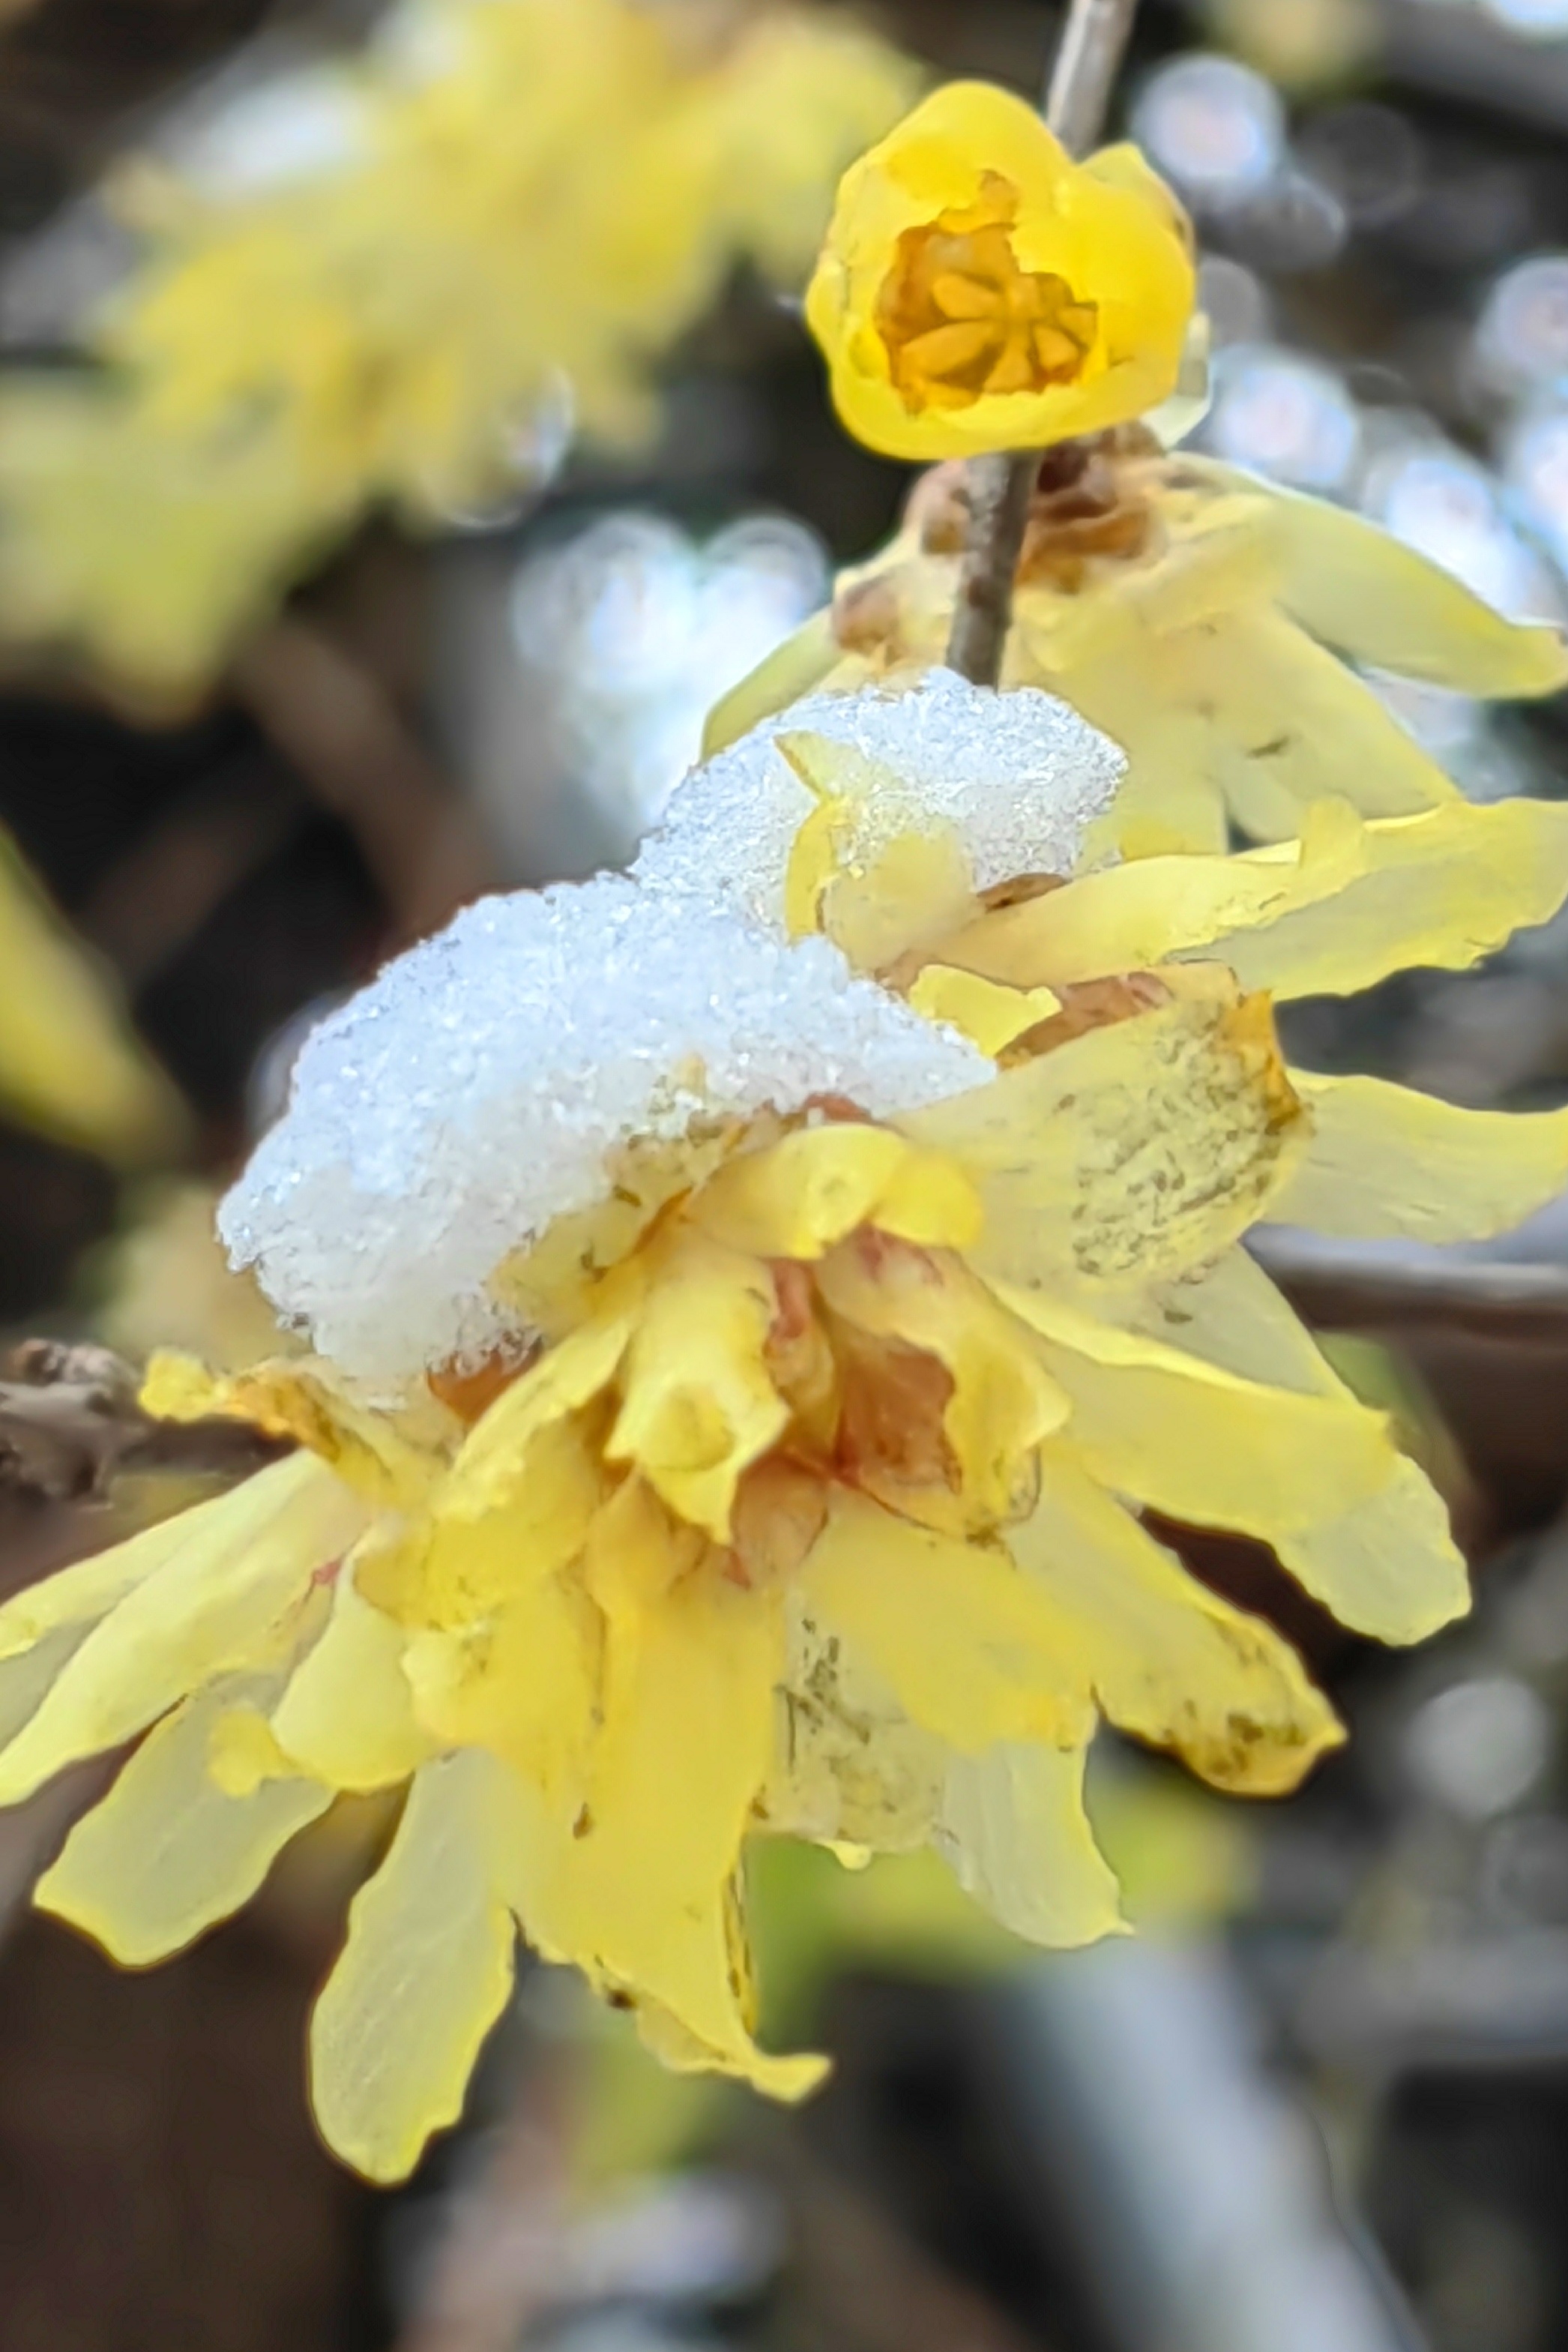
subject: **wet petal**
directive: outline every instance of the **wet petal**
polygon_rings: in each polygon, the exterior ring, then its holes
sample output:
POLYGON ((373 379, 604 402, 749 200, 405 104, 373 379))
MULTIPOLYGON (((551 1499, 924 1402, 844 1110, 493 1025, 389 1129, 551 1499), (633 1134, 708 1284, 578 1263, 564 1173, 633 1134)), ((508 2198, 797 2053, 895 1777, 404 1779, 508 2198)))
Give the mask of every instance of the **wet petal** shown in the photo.
POLYGON ((1462 1108, 1371 1076, 1322 1077, 1295 1072, 1292 1081, 1311 1112, 1313 1130, 1307 1152, 1270 1208, 1271 1216, 1332 1235, 1353 1238, 1411 1237, 1434 1244, 1490 1236, 1514 1226, 1568 1186, 1568 1113, 1494 1113, 1462 1108))
POLYGON ((1041 1581, 1061 1615, 1074 1655, 1103 1711, 1119 1727, 1155 1745, 1172 1748, 1201 1777, 1232 1792, 1272 1796, 1293 1789, 1318 1757, 1343 1738, 1330 1706, 1309 1680, 1295 1653, 1270 1626, 1228 1604, 1197 1582, 1081 1465, 1070 1440, 1045 1448, 1040 1503, 1033 1517, 1007 1538, 1014 1557, 1041 1581))
POLYGON ((36 1904, 91 1935, 118 1962, 143 1966, 183 1948, 210 1926, 238 1909, 259 1887, 277 1853, 294 1835, 326 1811, 333 1792, 308 1777, 265 1780, 242 1797, 226 1794, 207 1769, 214 1731, 246 1688, 230 1684, 188 1702, 154 1728, 122 1768, 111 1790, 72 1830, 57 1860, 38 1882, 36 1904))
POLYGON ((801 1570, 800 1592, 811 1613, 852 1646, 916 1721, 966 1754, 978 1752, 998 1740, 1037 1739, 1065 1747, 1082 1744, 1093 1723, 1085 1684, 1061 1649, 1060 1619, 1035 1584, 1004 1554, 919 1528, 861 1496, 841 1491, 834 1497, 827 1524, 801 1570))
POLYGON ((272 1663, 290 1640, 297 1615, 319 1570, 349 1549, 363 1526, 363 1506, 315 1456, 302 1454, 267 1468, 225 1496, 152 1533, 173 1538, 155 1570, 139 1581, 82 1642, 32 1718, 0 1755, 0 1802, 15 1802, 71 1761, 123 1742, 201 1685, 231 1670, 272 1663))
POLYGON ((949 1768, 937 1840, 965 1889, 1009 1931, 1047 1948, 1075 1948, 1124 1929, 1116 1879, 1095 1843, 1083 1803, 1084 1750, 1004 1743, 974 1757, 955 1757, 949 1768))
POLYGON ((513 1975, 515 1927, 494 1882, 496 1764, 472 1753, 429 1764, 417 1775, 388 1855, 351 1904, 346 1944, 316 2005, 310 2030, 311 2098, 321 2133, 336 2154, 373 2181, 394 2181, 410 2172, 432 2134, 458 2119, 478 2052, 507 2000, 513 1975))
POLYGON ((1078 1292, 1109 1284, 1137 1288, 1215 1256, 1260 1214, 1305 1139, 1299 1109, 1285 1076, 1265 1003, 1216 999, 1177 1002, 1090 1032, 976 1091, 904 1118, 898 1124, 916 1142, 952 1160, 976 1182, 985 1205, 985 1231, 967 1254, 985 1276, 1078 1292))

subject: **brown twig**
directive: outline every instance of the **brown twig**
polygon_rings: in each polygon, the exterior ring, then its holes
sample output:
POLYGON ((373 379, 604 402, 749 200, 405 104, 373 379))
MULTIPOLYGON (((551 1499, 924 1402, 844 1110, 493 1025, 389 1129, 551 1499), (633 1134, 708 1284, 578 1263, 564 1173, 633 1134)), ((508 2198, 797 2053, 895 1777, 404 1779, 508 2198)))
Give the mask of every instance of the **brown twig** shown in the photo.
POLYGON ((205 1472, 238 1480, 287 1450, 252 1425, 235 1419, 213 1418, 186 1423, 156 1420, 143 1412, 137 1400, 137 1378, 131 1367, 107 1349, 32 1339, 15 1350, 0 1381, 0 1486, 54 1501, 86 1500, 103 1496, 118 1475, 162 1469, 205 1472))
POLYGON ((234 686, 266 734, 283 751, 320 802, 350 825, 403 940, 424 936, 491 884, 493 877, 483 840, 470 811, 409 730, 381 684, 326 634, 288 614, 276 620, 241 652, 233 668, 234 686))
MULTIPOLYGON (((968 471, 970 517, 946 655, 947 665, 976 685, 997 685, 1010 620, 1015 580, 1040 454, 1033 451, 971 459, 968 471)), ((1081 154, 1091 146, 1100 131, 1118 67, 1130 34, 1138 0, 1072 0, 1050 78, 1045 110, 1048 123, 1071 154, 1081 154)))
POLYGON ((1442 1265, 1375 1259, 1351 1249, 1340 1251, 1320 1241, 1298 1242, 1286 1234, 1266 1233, 1249 1236, 1249 1251, 1308 1321, 1324 1328, 1344 1331, 1437 1329, 1522 1345, 1568 1347, 1568 1267, 1547 1265, 1456 1259, 1442 1265))

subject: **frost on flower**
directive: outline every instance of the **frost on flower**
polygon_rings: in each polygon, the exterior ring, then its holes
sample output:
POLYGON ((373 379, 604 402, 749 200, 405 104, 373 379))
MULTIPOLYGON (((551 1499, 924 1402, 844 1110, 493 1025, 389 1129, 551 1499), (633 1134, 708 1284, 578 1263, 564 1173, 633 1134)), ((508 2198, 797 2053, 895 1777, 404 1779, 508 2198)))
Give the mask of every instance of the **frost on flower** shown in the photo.
POLYGON ((812 738, 856 755, 864 787, 847 806, 841 841, 842 861, 872 867, 895 836, 915 830, 944 833, 961 854, 972 886, 983 891, 1027 873, 1071 874, 1078 864, 1086 829, 1109 807, 1126 764, 1115 746, 1053 696, 1030 690, 1003 696, 939 668, 845 694, 820 693, 789 704, 695 770, 675 793, 661 826, 643 845, 633 871, 651 888, 731 900, 747 918, 776 932, 788 929, 787 877, 797 837, 821 802, 800 770, 810 771, 810 751, 794 765, 782 749, 812 738))
MULTIPOLYGON (((361 1892, 311 2025, 311 2098, 328 2142, 372 2178, 398 2179, 462 2105, 473 2059, 507 1994, 517 1934, 626 2007, 662 2057, 799 2097, 822 2062, 758 2048, 743 1893, 747 1841, 783 1835, 878 1853, 931 1844, 999 1919, 1041 1945, 1081 1944, 1119 1925, 1116 1890, 1082 1810, 1084 1753, 1103 1717, 1238 1795, 1287 1791, 1342 1734, 1281 1635, 1196 1582, 1140 1515, 1246 1533, 1347 1625, 1385 1641, 1416 1640, 1466 1607, 1466 1576, 1439 1498, 1379 1415, 1350 1393, 1240 1244, 1260 1217, 1344 1233, 1452 1238, 1512 1223, 1568 1176, 1568 1116, 1469 1114, 1381 1083, 1288 1071, 1270 999, 1359 986, 1404 962, 1463 964, 1568 890, 1568 810, 1518 802, 1368 824, 1344 805, 1322 810, 1301 841, 1240 857, 1168 856, 1059 877, 1023 873, 954 905, 895 832, 881 855, 906 943, 878 982, 858 978, 829 937, 780 940, 693 899, 619 880, 486 905, 392 968, 307 1049, 291 1108, 229 1199, 225 1224, 317 1347, 219 1378, 185 1358, 154 1359, 145 1397, 157 1414, 235 1413, 298 1447, 239 1487, 19 1594, 0 1610, 0 1802, 17 1801, 72 1759, 137 1741, 109 1793, 73 1830, 37 1898, 132 1965, 176 1949, 248 1897, 284 1843, 344 1790, 407 1790, 392 1846, 361 1892)), ((785 862, 800 928, 840 920, 862 752, 809 737, 814 805, 785 862)), ((907 770, 896 799, 918 822, 926 782, 907 770)))
POLYGON ((393 1389, 445 1360, 478 1357, 506 1335, 510 1311, 488 1286, 498 1266, 558 1217, 597 1202, 632 1143, 678 1142, 695 1122, 713 1127, 767 1108, 794 1113, 816 1097, 846 1097, 878 1118, 980 1084, 991 1066, 972 1046, 852 974, 824 940, 787 946, 690 901, 661 901, 632 882, 610 877, 481 902, 403 958, 311 1034, 299 1055, 287 1108, 222 1206, 219 1227, 237 1264, 254 1265, 277 1309, 355 1378, 393 1389))

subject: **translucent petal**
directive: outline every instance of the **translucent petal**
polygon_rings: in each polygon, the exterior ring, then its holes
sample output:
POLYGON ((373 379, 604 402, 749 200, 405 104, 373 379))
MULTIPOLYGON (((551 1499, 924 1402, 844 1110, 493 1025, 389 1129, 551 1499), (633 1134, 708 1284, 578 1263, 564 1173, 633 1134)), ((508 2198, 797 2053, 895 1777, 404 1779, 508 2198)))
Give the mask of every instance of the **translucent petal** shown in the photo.
POLYGON ((455 1627, 486 1618, 529 1582, 546 1579, 578 1556, 605 1486, 599 1432, 582 1413, 538 1425, 519 1444, 515 1491, 509 1500, 479 1511, 474 1505, 484 1482, 471 1482, 461 1467, 439 1497, 422 1545, 387 1570, 369 1568, 361 1583, 367 1594, 405 1622, 455 1627))
POLYGON ((411 2171, 432 2134, 458 2119, 478 2050, 505 2003, 512 1980, 516 1928, 495 1885, 495 1764, 486 1757, 466 1753, 427 1765, 417 1774, 388 1855, 351 1904, 346 1944, 315 2007, 310 2033, 311 2098, 321 2133, 337 2155, 373 2181, 396 2181, 411 2171))
POLYGON ((1213 1257, 1260 1215, 1306 1139, 1263 1001, 1216 999, 1179 1002, 1093 1030, 979 1089, 901 1118, 899 1127, 921 1145, 954 1160, 978 1187, 985 1208, 985 1231, 967 1255, 985 1276, 1079 1292, 1111 1284, 1137 1288, 1213 1257))
POLYGON ((610 1460, 634 1464, 672 1510, 723 1544, 728 1541, 736 1487, 742 1474, 771 1444, 789 1420, 789 1409, 775 1388, 764 1356, 778 1306, 775 1287, 765 1265, 751 1256, 694 1239, 666 1258, 639 1322, 622 1373, 622 1408, 605 1445, 610 1460))
POLYGON ((913 1250, 860 1249, 852 1242, 829 1255, 817 1276, 821 1295, 833 1313, 878 1338, 895 1339, 936 1356, 952 1376, 953 1389, 944 1412, 944 1428, 958 1467, 969 1532, 981 1532, 1025 1507, 1033 1492, 1034 1451, 1040 1440, 1067 1418, 1068 1398, 1040 1366, 1040 1351, 1029 1334, 960 1264, 913 1250))
POLYGON ((1059 1440, 1045 1447, 1040 1502, 1033 1517, 1008 1534, 1014 1558, 1041 1580, 1063 1620, 1074 1656, 1103 1712, 1122 1728, 1176 1752, 1201 1777, 1232 1792, 1272 1796, 1293 1789, 1318 1757, 1343 1738, 1331 1707, 1309 1680, 1295 1653, 1270 1626, 1228 1604, 1192 1579, 1081 1465, 1070 1441, 1059 1440))
POLYGON ((1082 1797, 1085 1750, 1002 1743, 976 1757, 955 1756, 949 1767, 937 1839, 962 1886, 1009 1931, 1048 1948, 1078 1948, 1124 1929, 1115 1877, 1094 1842, 1082 1797))
POLYGON ((182 1948, 206 1928, 240 1907, 257 1890, 280 1848, 330 1804, 330 1790, 306 1777, 264 1780, 242 1798, 224 1793, 207 1769, 214 1731, 246 1687, 230 1683, 188 1702, 154 1727, 122 1768, 110 1792, 75 1824, 58 1858, 37 1884, 37 1905, 83 1929, 124 1966, 144 1966, 182 1948))
POLYGON ((1457 970, 1471 966, 1521 928, 1546 920, 1568 894, 1568 804, 1518 798, 1479 808, 1461 802, 1418 815, 1372 824, 1357 832, 1347 813, 1313 812, 1324 828, 1337 826, 1354 860, 1342 887, 1256 929, 1217 937, 1207 951, 1228 963, 1244 987, 1267 989, 1276 999, 1358 992, 1396 971, 1421 965, 1457 970))
POLYGON ((690 1213, 703 1230, 731 1248, 758 1256, 814 1260, 860 1225, 867 1223, 925 1246, 966 1247, 980 1231, 981 1206, 961 1171, 937 1154, 917 1151, 889 1128, 837 1120, 797 1130, 772 1146, 732 1159, 694 1201, 690 1213))
MULTIPOLYGON (((1320 640, 1354 661, 1480 698, 1523 698, 1552 693, 1568 683, 1568 649, 1560 632, 1548 625, 1511 621, 1463 585, 1454 575, 1353 510, 1270 484, 1271 532, 1283 562, 1281 600, 1289 614, 1320 640)), ((1225 484, 1261 485, 1210 462, 1183 458, 1195 470, 1225 484)))
POLYGON ((415 1721, 412 1692, 402 1664, 408 1637, 402 1627, 362 1598, 355 1586, 351 1559, 336 1580, 331 1613, 319 1637, 290 1677, 271 1718, 271 1729, 282 1750, 304 1771, 336 1790, 369 1790, 403 1780, 434 1753, 434 1743, 415 1721))
POLYGON ((1397 1454, 1385 1420, 1342 1391, 1336 1396, 1314 1396, 1251 1382, 1143 1336, 1095 1319, 1041 1292, 1009 1290, 1002 1295, 1039 1332, 1045 1364, 1071 1402, 1067 1438, 1087 1468, 1108 1486, 1193 1524, 1237 1528, 1270 1539, 1281 1530, 1305 1528, 1372 1496, 1391 1475, 1397 1454))
POLYGON ((1312 1114, 1313 1133, 1306 1153, 1270 1210, 1272 1216, 1340 1237, 1407 1236, 1434 1244, 1488 1236, 1513 1227, 1568 1185, 1568 1112, 1535 1114, 1492 1113, 1462 1108, 1371 1076, 1325 1077, 1293 1072, 1291 1080, 1312 1114))
POLYGON ((842 656, 833 631, 831 607, 826 606, 807 620, 711 709, 705 722, 700 758, 706 762, 768 718, 814 691, 842 656))
MULTIPOLYGON (((1270 1538, 1285 1567, 1343 1623, 1372 1637, 1393 1643, 1415 1642, 1466 1612, 1470 1602, 1466 1565, 1452 1538, 1446 1506, 1417 1465, 1395 1453, 1389 1476, 1370 1496, 1310 1528, 1278 1531, 1270 1538)), ((1148 1316, 1149 1328, 1190 1353, 1240 1374, 1322 1397, 1349 1400, 1349 1393, 1284 1299, 1243 1251, 1235 1249, 1200 1279, 1176 1286, 1148 1316)))
POLYGON ((270 1664, 286 1649, 318 1570, 347 1550, 363 1526, 363 1507, 332 1473, 308 1453, 267 1468, 215 1504, 202 1507, 154 1534, 180 1533, 154 1571, 137 1583, 83 1641, 31 1719, 0 1755, 0 1802, 15 1802, 68 1763, 131 1738, 203 1685, 229 1671, 270 1664))
POLYGON ((1060 1618, 1039 1590, 1006 1555, 920 1528, 854 1494, 840 1492, 800 1578, 802 1597, 814 1616, 854 1648, 914 1719, 962 1752, 977 1753, 998 1739, 1040 1739, 1063 1747, 1082 1744, 1093 1722, 1083 1676, 1062 1653, 1060 1618))
POLYGON ((1025 1031, 1061 1011, 1061 1001, 1051 988, 1016 989, 997 984, 969 971, 958 970, 946 963, 929 963, 921 971, 908 992, 908 1003, 925 1018, 956 1026, 984 1052, 993 1055, 1025 1031))
POLYGON ((590 1733, 598 1698, 598 1629, 589 1604, 559 1577, 525 1584, 491 1619, 461 1632, 430 1632, 413 1636, 405 1661, 418 1720, 433 1736, 453 1746, 487 1748, 571 1817, 578 1810, 590 1733))

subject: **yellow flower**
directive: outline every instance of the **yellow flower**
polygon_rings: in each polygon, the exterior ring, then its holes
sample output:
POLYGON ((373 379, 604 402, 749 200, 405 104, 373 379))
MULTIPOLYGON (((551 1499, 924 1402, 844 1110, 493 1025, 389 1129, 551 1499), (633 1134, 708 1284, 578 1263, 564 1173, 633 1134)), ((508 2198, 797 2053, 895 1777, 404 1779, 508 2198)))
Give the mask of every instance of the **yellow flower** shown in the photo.
POLYGON ((489 902, 395 965, 306 1045, 290 1105, 220 1213, 227 1243, 319 1351, 219 1381, 179 1359, 153 1364, 151 1410, 239 1413, 301 1448, 228 1495, 24 1592, 0 1611, 0 1801, 16 1801, 72 1759, 141 1738, 112 1790, 73 1831, 37 1898, 134 1965, 177 1948, 248 1896, 284 1843, 342 1791, 408 1786, 391 1851, 361 1893, 311 2029, 311 2096, 330 2145, 375 2179, 398 2178, 461 2105, 472 2060, 507 1993, 516 1933, 624 2005, 662 2057, 800 2096, 822 2063, 758 2050, 744 1909, 747 1841, 796 1836, 852 1857, 932 1846, 1007 1927, 1042 1944, 1077 1944, 1119 1927, 1117 1894, 1082 1805, 1084 1750, 1104 1718, 1235 1793, 1285 1792, 1342 1734, 1281 1636, 1193 1580, 1139 1513, 1250 1535, 1347 1625, 1385 1641, 1416 1640, 1466 1607, 1466 1578, 1438 1498, 1381 1415, 1350 1394, 1240 1244, 1259 1217, 1439 1240, 1510 1224, 1568 1179, 1568 1113, 1516 1118, 1458 1111, 1379 1082, 1287 1073, 1270 999, 1355 986, 1406 961, 1460 966, 1568 889, 1568 810, 1521 803, 1375 822, 1331 806, 1291 845, 1083 870, 1080 837, 1115 775, 1075 776, 1094 741, 1045 699, 940 682, 830 704, 850 738, 792 725, 698 772, 661 874, 489 902))
POLYGON ((1040 446, 1120 423, 1155 407, 1176 390, 1196 283, 1185 223, 1174 200, 1131 147, 1109 148, 1082 165, 1073 163, 1031 107, 998 88, 977 82, 941 88, 848 171, 807 299, 807 319, 830 363, 834 401, 846 428, 872 447, 896 457, 928 458, 1040 446))
MULTIPOLYGON (((1348 663, 1492 698, 1542 697, 1568 684, 1568 646, 1553 626, 1508 622, 1441 569, 1357 515, 1186 452, 1167 453, 1135 425, 1045 458, 1024 544, 1002 684, 1040 687, 1062 698, 1125 751, 1130 772, 1101 834, 1101 845, 1133 856, 1179 848, 1222 850, 1231 826, 1262 842, 1294 838, 1315 800, 1340 795, 1374 818, 1450 804, 1456 788, 1348 663)), ((967 520, 961 475, 943 467, 918 484, 903 530, 878 557, 842 576, 831 610, 815 617, 716 709, 706 745, 711 753, 814 687, 844 689, 923 669, 944 656, 967 520)))
POLYGON ((242 119, 231 185, 140 161, 110 186, 143 247, 138 268, 87 331, 107 380, 51 391, 36 378, 0 391, 0 631, 85 652, 123 689, 172 701, 198 691, 241 633, 372 502, 387 502, 418 528, 511 499, 547 471, 566 434, 630 446, 657 428, 657 361, 707 308, 741 255, 789 285, 806 274, 841 163, 909 101, 915 68, 888 46, 834 15, 604 0, 406 0, 359 62, 298 76, 294 97, 315 142, 303 163, 246 176, 242 119))

